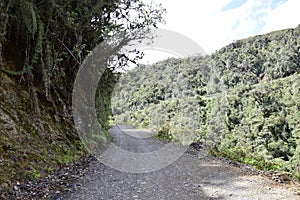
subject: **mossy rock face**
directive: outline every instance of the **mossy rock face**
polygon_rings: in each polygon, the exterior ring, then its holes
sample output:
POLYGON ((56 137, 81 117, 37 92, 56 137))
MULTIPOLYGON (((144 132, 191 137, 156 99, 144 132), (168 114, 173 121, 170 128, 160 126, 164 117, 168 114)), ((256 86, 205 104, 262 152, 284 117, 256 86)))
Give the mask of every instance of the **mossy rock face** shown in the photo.
POLYGON ((21 182, 27 180, 32 180, 43 176, 48 173, 50 169, 54 170, 71 162, 76 160, 81 155, 87 154, 83 148, 79 139, 75 137, 76 133, 72 123, 71 119, 66 119, 58 121, 53 116, 53 108, 49 102, 40 102, 40 117, 36 117, 31 111, 30 104, 30 99, 27 90, 5 75, 0 73, 0 128, 0 191, 10 189, 13 184, 17 181, 21 182))
MULTIPOLYGON (((79 138, 74 126, 72 116, 67 112, 68 108, 64 108, 61 102, 66 103, 66 99, 55 100, 46 98, 43 89, 35 88, 38 101, 38 112, 32 108, 33 98, 27 85, 22 83, 22 81, 9 77, 0 71, 0 192, 11 189, 16 182, 22 182, 26 180, 31 180, 42 177, 48 173, 79 159, 79 157, 90 155, 79 138)), ((111 113, 110 108, 110 92, 114 84, 107 86, 104 93, 97 92, 96 103, 99 122, 103 128, 103 131, 107 131, 109 127, 108 120, 111 113)), ((99 83, 99 87, 104 86, 103 82, 113 82, 108 75, 108 79, 101 79, 99 83)))

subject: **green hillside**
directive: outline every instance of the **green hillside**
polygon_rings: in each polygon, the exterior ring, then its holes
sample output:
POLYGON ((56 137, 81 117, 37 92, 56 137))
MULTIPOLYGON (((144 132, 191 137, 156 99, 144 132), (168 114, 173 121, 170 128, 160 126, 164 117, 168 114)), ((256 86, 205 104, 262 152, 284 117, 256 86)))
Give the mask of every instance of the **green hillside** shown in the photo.
POLYGON ((300 25, 296 28, 284 30, 236 41, 209 56, 203 57, 194 57, 182 59, 170 59, 148 66, 141 66, 121 75, 119 82, 114 91, 112 104, 113 112, 113 119, 118 123, 125 123, 140 127, 154 128, 158 137, 183 143, 195 141, 203 144, 210 153, 229 157, 229 158, 253 165, 261 169, 281 171, 300 179, 300 91, 300 25))
MULTIPOLYGON (((159 5, 151 5, 145 4, 140 0, 121 0, 69 1, 59 0, 55 1, 49 0, 42 1, 22 0, 1 0, 0 5, 1 18, 0 23, 0 199, 14 192, 14 186, 24 183, 29 180, 34 180, 42 178, 55 171, 90 154, 86 149, 81 139, 74 122, 78 118, 74 112, 74 98, 78 102, 82 102, 82 107, 89 108, 85 103, 86 93, 73 97, 77 75, 87 61, 98 46, 106 42, 113 41, 119 34, 130 35, 132 41, 141 34, 163 22, 162 14, 166 11, 159 5)), ((108 66, 102 66, 107 68, 100 80, 95 99, 99 121, 96 126, 106 134, 94 133, 92 129, 86 132, 91 135, 93 144, 103 144, 102 138, 108 139, 110 107, 110 92, 115 82, 114 78, 113 69, 108 66)), ((116 52, 111 55, 117 57, 118 64, 125 65, 128 61, 128 52, 122 52, 122 57, 116 52)), ((122 48, 128 42, 116 43, 114 47, 122 48)), ((87 76, 86 79, 92 78, 87 76)))

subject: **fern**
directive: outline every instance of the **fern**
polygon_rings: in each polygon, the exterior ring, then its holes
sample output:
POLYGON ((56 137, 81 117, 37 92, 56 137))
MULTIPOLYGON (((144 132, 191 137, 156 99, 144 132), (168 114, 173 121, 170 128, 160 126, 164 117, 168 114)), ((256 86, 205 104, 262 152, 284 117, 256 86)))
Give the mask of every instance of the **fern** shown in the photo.
POLYGON ((21 71, 17 71, 17 72, 5 69, 0 69, 0 71, 1 71, 9 75, 14 76, 20 76, 26 73, 27 73, 33 69, 33 67, 29 65, 30 66, 27 66, 23 69, 21 71))
POLYGON ((38 60, 39 57, 42 50, 42 47, 44 35, 44 26, 42 22, 39 22, 39 28, 36 41, 34 52, 31 62, 31 65, 33 65, 37 64, 38 60))
POLYGON ((19 8, 21 12, 22 20, 27 30, 27 32, 33 36, 36 34, 37 30, 37 20, 36 13, 34 7, 34 6, 31 2, 24 0, 22 0, 20 3, 20 8, 19 8))
POLYGON ((44 26, 42 22, 39 23, 39 28, 38 30, 36 42, 34 52, 31 61, 31 65, 29 65, 24 68, 20 71, 14 72, 16 71, 7 70, 2 68, 2 70, 0 67, 0 71, 1 71, 9 75, 14 76, 20 76, 29 72, 34 68, 32 67, 38 63, 38 60, 42 50, 42 47, 44 35, 44 26))

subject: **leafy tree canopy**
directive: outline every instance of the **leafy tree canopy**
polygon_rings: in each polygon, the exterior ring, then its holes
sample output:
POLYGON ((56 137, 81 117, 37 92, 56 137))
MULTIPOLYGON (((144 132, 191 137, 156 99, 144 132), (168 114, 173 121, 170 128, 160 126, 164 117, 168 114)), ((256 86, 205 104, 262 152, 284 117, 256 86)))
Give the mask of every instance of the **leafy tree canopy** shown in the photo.
MULTIPOLYGON (((157 24, 163 22, 162 15, 164 12, 160 5, 152 4, 146 5, 140 0, 58 0, 5 0, 0 3, 1 24, 0 25, 0 71, 11 76, 16 76, 26 81, 29 89, 33 96, 37 96, 35 87, 39 89, 46 95, 47 99, 53 99, 56 103, 70 105, 70 101, 71 89, 78 69, 86 56, 101 42, 113 36, 114 34, 123 32, 131 36, 132 40, 139 32, 143 32, 152 27, 157 27, 157 24)), ((37 102, 33 102, 34 107, 37 111, 38 103, 38 98, 35 98, 37 102)))

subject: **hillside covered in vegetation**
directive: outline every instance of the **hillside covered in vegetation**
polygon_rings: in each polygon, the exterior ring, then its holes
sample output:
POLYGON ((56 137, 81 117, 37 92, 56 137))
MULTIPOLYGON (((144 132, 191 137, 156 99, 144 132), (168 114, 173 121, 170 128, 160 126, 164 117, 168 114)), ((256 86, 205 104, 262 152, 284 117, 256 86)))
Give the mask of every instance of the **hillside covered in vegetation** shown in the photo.
POLYGON ((193 141, 203 144, 211 154, 225 156, 235 160, 253 165, 261 169, 281 171, 299 179, 300 175, 300 68, 300 25, 296 28, 273 32, 265 35, 260 35, 237 41, 221 49, 210 56, 202 57, 194 57, 183 59, 168 59, 152 65, 138 67, 121 75, 112 97, 113 120, 117 123, 131 124, 138 127, 156 128, 158 137, 183 143, 193 141))
MULTIPOLYGON (((148 5, 139 0, 89 0, 81 1, 47 0, 43 1, 23 0, 1 0, 0 5, 0 146, 0 198, 5 198, 5 192, 13 191, 13 186, 29 180, 34 180, 77 160, 81 156, 90 155, 84 147, 74 126, 72 106, 72 92, 77 73, 88 55, 102 42, 111 40, 112 37, 121 33, 128 37, 128 41, 136 39, 137 33, 145 33, 151 28, 156 27, 158 23, 163 22, 162 15, 164 11, 160 5, 153 4, 148 5)), ((97 91, 96 98, 97 107, 102 111, 99 117, 99 126, 104 133, 108 128, 108 117, 110 113, 110 93, 115 81, 112 70, 118 66, 108 66, 98 85, 105 90, 97 91)), ((127 53, 120 55, 116 52, 114 56, 118 63, 125 65, 128 61, 127 53)), ((120 49, 125 43, 116 44, 120 49)), ((83 101, 78 95, 78 101, 83 101)))

